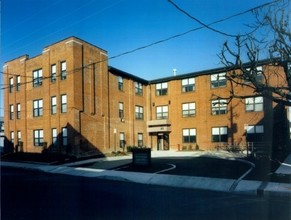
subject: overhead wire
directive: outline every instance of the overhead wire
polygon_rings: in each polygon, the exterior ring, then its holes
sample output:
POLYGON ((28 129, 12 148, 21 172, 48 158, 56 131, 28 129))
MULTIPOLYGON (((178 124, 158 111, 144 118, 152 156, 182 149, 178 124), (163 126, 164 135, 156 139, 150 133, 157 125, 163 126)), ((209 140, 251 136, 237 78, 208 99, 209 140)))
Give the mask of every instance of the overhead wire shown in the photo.
MULTIPOLYGON (((125 55, 133 53, 137 51, 142 50, 167 41, 183 36, 190 33, 204 28, 208 28, 209 30, 209 27, 215 24, 220 23, 233 18, 259 9, 275 3, 282 0, 276 0, 274 1, 268 2, 252 8, 245 11, 241 12, 235 14, 219 20, 210 23, 206 25, 202 22, 201 26, 199 27, 194 28, 182 33, 177 34, 161 40, 156 41, 146 45, 138 47, 134 49, 115 55, 99 61, 90 63, 78 68, 68 71, 67 70, 67 75, 71 74, 84 68, 88 68, 93 65, 108 61, 125 55)), ((18 75, 20 74, 11 73, 8 73, 0 72, 1 74, 18 75)), ((23 83, 20 84, 22 85, 27 83, 31 83, 35 80, 31 80, 23 83)), ((10 88, 9 86, 5 87, 2 87, 1 90, 2 90, 10 88)), ((50 76, 46 76, 48 77, 43 77, 43 79, 49 79, 52 77, 50 76)), ((26 76, 22 77, 32 78, 34 77, 26 76)), ((58 77, 62 76, 61 75, 60 73, 57 77, 58 77)), ((169 0, 168 1, 172 3, 172 2, 173 1, 169 0)), ((225 32, 224 35, 226 34, 225 32)), ((228 35, 231 36, 233 35, 228 35)))
MULTIPOLYGON (((78 21, 71 22, 67 25, 57 30, 58 31, 51 32, 48 34, 42 37, 37 40, 38 41, 41 39, 46 39, 47 37, 59 32, 83 21, 97 14, 99 14, 108 9, 118 4, 125 0, 120 0, 117 2, 115 2, 106 7, 94 12, 94 13, 89 14, 81 19, 77 20, 78 21)), ((35 31, 32 32, 15 41, 12 44, 6 45, 3 47, 6 48, 26 38, 37 32, 42 29, 49 26, 54 23, 58 22, 59 20, 68 16, 69 15, 74 13, 82 8, 86 5, 90 4, 90 3, 95 1, 96 0, 91 0, 84 5, 75 10, 72 11, 56 19, 51 22, 46 24, 40 28, 35 31)), ((37 41, 31 41, 31 42, 25 45, 23 45, 15 50, 13 51, 21 50, 19 49, 25 48, 30 45, 36 42, 37 41)))
POLYGON ((256 31, 257 28, 256 28, 250 32, 245 34, 230 34, 223 31, 221 31, 210 26, 212 26, 212 25, 223 21, 228 20, 231 18, 247 13, 257 10, 261 8, 277 2, 281 0, 276 0, 271 2, 267 2, 267 3, 261 5, 236 14, 209 24, 207 24, 203 22, 186 11, 179 6, 171 0, 168 0, 168 2, 172 4, 176 9, 184 14, 190 18, 194 20, 205 28, 222 35, 229 37, 233 37, 235 38, 239 36, 245 36, 249 35, 255 31, 256 31))

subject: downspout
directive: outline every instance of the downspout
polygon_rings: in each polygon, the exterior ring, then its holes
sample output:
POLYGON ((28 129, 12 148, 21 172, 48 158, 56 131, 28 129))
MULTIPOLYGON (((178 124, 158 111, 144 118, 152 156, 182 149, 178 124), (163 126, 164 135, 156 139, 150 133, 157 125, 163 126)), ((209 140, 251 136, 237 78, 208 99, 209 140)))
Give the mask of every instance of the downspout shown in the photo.
POLYGON ((108 148, 110 149, 111 140, 110 135, 110 116, 111 118, 110 109, 110 86, 109 88, 110 84, 110 80, 109 78, 110 76, 108 68, 107 69, 107 94, 108 92, 107 96, 108 100, 107 99, 108 115, 108 148))
POLYGON ((79 136, 80 134, 79 144, 77 148, 78 148, 76 154, 77 152, 77 156, 79 154, 79 150, 81 146, 82 142, 82 124, 81 115, 84 111, 84 67, 85 69, 84 64, 84 48, 82 44, 81 47, 81 62, 82 60, 81 67, 82 65, 81 72, 81 85, 82 101, 82 107, 80 111, 79 109, 79 136))
MULTIPOLYGON (((152 120, 152 106, 153 108, 152 104, 153 106, 152 99, 152 94, 151 87, 151 83, 149 83, 149 88, 150 102, 149 106, 150 108, 150 120, 152 120)), ((149 133, 148 135, 150 136, 151 148, 153 151, 153 136, 149 133)), ((148 122, 147 124, 147 130, 148 128, 148 122)))
POLYGON ((96 113, 96 97, 95 99, 96 95, 96 87, 95 82, 96 78, 95 73, 96 75, 96 70, 95 63, 93 63, 93 74, 92 78, 93 84, 93 112, 91 114, 95 115, 96 113))

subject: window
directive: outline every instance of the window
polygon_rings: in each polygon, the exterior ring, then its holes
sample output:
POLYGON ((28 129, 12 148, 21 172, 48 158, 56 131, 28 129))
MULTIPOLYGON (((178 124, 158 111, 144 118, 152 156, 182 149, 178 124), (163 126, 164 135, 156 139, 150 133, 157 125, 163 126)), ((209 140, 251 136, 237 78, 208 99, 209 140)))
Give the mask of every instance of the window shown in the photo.
POLYGON ((191 117, 195 116, 196 112, 196 105, 193 101, 193 103, 186 103, 182 104, 182 113, 183 117, 191 117))
POLYGON ((247 68, 246 71, 249 72, 249 77, 245 74, 244 73, 245 77, 245 82, 248 83, 252 82, 253 80, 254 79, 259 82, 263 80, 263 70, 262 66, 258 66, 256 67, 254 68, 256 69, 247 68))
POLYGON ((192 128, 193 129, 183 129, 183 138, 182 136, 183 143, 196 143, 196 129, 192 128))
POLYGON ((52 128, 52 145, 57 146, 58 145, 57 142, 57 129, 56 128, 52 128))
POLYGON ((54 114, 56 114, 57 110, 57 101, 56 96, 52 96, 51 99, 51 112, 52 116, 54 114))
POLYGON ((43 77, 42 69, 37 70, 33 71, 33 87, 38 87, 42 85, 43 77))
POLYGON ((63 146, 67 146, 68 144, 68 134, 67 129, 68 128, 64 127, 62 129, 62 144, 63 146))
POLYGON ((123 79, 120 75, 118 78, 118 89, 121 91, 123 91, 123 85, 124 87, 123 83, 123 79))
POLYGON ((66 113, 67 111, 67 96, 68 95, 64 94, 62 95, 61 96, 61 113, 66 113))
POLYGON ((211 77, 211 88, 225 87, 226 85, 226 73, 220 73, 218 74, 212 74, 211 77))
POLYGON ((21 131, 17 131, 17 144, 19 145, 22 140, 21 139, 21 131))
POLYGON ((215 127, 213 128, 212 129, 212 142, 227 142, 228 136, 227 131, 227 127, 215 127))
POLYGON ((137 82, 135 82, 135 94, 139 95, 143 95, 143 85, 141 83, 137 82))
POLYGON ((21 115, 21 104, 19 103, 17 103, 17 109, 16 118, 19 119, 20 119, 21 115))
POLYGON ((124 148, 125 146, 125 134, 122 132, 120 132, 120 148, 124 148))
POLYGON ((4 122, 1 122, 0 120, 0 132, 4 132, 4 122))
POLYGON ((14 137, 15 139, 14 135, 14 131, 11 131, 10 134, 10 140, 13 144, 14 142, 14 137))
POLYGON ((43 100, 41 99, 37 100, 34 100, 33 103, 33 116, 35 117, 42 116, 43 114, 43 100))
POLYGON ((143 119, 143 107, 141 106, 136 106, 135 109, 135 118, 138 119, 143 119))
POLYGON ((20 91, 21 77, 20 76, 16 76, 16 91, 20 91))
POLYGON ((36 129, 38 130, 34 130, 33 132, 34 146, 43 146, 44 138, 44 134, 42 129, 36 129))
POLYGON ((248 142, 260 142, 264 141, 264 126, 262 125, 250 125, 246 126, 246 138, 248 142))
POLYGON ((12 77, 10 78, 9 79, 9 91, 10 93, 13 92, 13 82, 14 84, 13 79, 12 77))
POLYGON ((9 113, 10 117, 10 120, 13 120, 14 118, 14 105, 10 105, 10 115, 9 113))
POLYGON ((143 145, 143 133, 138 133, 138 147, 142 147, 143 145))
POLYGON ((182 82, 182 92, 190 92, 195 90, 195 78, 189 78, 187 79, 183 79, 182 82))
POLYGON ((51 82, 56 82, 56 64, 52 64, 54 65, 51 65, 51 82))
POLYGON ((124 106, 123 102, 119 102, 119 118, 123 119, 124 117, 124 106))
POLYGON ((245 106, 246 112, 252 112, 263 111, 263 97, 250 97, 245 99, 245 106))
POLYGON ((227 112, 227 100, 225 99, 220 99, 216 100, 212 100, 211 103, 211 107, 212 115, 219 115, 226 114, 227 112))
POLYGON ((162 83, 156 84, 156 95, 159 96, 167 95, 168 93, 168 83, 166 82, 164 83, 162 83))
POLYGON ((62 61, 64 62, 61 62, 61 80, 65 80, 67 76, 66 71, 66 61, 62 61))
POLYGON ((168 106, 158 106, 156 109, 156 119, 167 119, 168 117, 168 106))

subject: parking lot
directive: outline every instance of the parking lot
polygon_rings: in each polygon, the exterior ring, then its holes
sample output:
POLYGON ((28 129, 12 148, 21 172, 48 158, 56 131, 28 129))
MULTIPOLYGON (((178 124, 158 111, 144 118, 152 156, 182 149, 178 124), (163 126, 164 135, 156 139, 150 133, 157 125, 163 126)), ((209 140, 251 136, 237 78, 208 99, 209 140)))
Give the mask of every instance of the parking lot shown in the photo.
MULTIPOLYGON (((252 168, 250 164, 244 157, 243 159, 237 158, 227 158, 209 157, 209 155, 202 155, 196 156, 155 157, 151 158, 151 164, 148 166, 133 166, 131 157, 122 158, 114 160, 101 160, 77 166, 79 166, 96 169, 114 170, 121 171, 136 172, 147 173, 166 174, 188 176, 208 177, 212 178, 235 179, 239 178, 252 168)), ((272 181, 277 182, 290 183, 290 176, 276 175, 273 172, 275 168, 269 160, 255 161, 255 166, 248 175, 243 178, 249 180, 272 181)))

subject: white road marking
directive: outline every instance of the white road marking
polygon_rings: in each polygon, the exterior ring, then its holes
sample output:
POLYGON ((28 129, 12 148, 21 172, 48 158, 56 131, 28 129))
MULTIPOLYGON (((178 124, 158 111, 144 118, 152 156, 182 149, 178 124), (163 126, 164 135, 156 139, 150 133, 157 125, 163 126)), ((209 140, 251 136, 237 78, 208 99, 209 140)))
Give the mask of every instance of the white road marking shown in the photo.
POLYGON ((156 174, 161 173, 172 170, 176 168, 176 165, 172 164, 166 164, 172 166, 172 167, 165 169, 154 173, 156 174))

